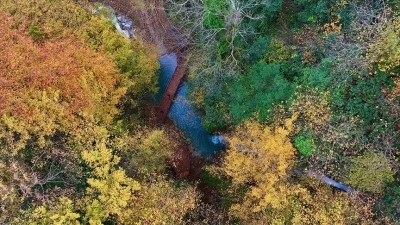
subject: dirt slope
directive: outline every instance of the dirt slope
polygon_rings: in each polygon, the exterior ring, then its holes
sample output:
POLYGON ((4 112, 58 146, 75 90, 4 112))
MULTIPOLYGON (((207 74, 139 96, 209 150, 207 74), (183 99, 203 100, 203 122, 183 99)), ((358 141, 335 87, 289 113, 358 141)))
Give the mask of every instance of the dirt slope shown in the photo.
POLYGON ((179 52, 184 46, 179 43, 184 43, 178 37, 177 32, 169 21, 166 14, 163 6, 164 2, 163 0, 102 0, 105 4, 109 5, 118 12, 125 15, 131 19, 132 19, 137 29, 144 41, 154 44, 159 47, 160 53, 161 55, 173 52, 179 52))

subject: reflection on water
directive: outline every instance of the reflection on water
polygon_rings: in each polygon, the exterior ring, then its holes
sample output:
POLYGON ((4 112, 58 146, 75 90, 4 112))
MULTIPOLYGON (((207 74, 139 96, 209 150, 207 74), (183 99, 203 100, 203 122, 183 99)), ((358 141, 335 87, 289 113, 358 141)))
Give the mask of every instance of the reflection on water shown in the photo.
POLYGON ((170 53, 172 54, 167 54, 162 56, 159 58, 160 66, 159 74, 158 78, 159 90, 155 97, 156 103, 160 103, 161 100, 164 93, 165 92, 169 82, 177 66, 177 57, 175 53, 170 53))
POLYGON ((224 147, 224 146, 221 136, 211 135, 206 131, 201 122, 201 117, 195 110, 193 106, 186 98, 187 85, 184 83, 182 83, 178 90, 176 97, 171 107, 168 115, 185 134, 186 136, 191 142, 196 151, 203 156, 208 157, 214 155, 218 151, 224 147))
MULTIPOLYGON (((201 116, 198 114, 193 106, 186 98, 187 85, 183 82, 178 89, 175 99, 171 107, 168 115, 184 133, 191 142, 193 146, 200 155, 207 157, 211 156, 218 151, 223 148, 224 144, 221 136, 211 135, 205 130, 201 122, 201 116)), ((159 60, 160 64, 159 81, 159 91, 156 97, 156 101, 160 102, 161 98, 167 87, 169 80, 170 80, 177 65, 177 58, 175 53, 161 56, 159 60)))

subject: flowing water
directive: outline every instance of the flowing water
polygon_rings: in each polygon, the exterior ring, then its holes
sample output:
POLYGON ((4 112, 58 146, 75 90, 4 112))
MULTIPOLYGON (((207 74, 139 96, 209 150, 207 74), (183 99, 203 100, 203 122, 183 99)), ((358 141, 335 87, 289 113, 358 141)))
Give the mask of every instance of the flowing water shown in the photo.
MULTIPOLYGON (((192 145, 199 154, 205 157, 211 157, 225 146, 221 136, 215 135, 211 135, 206 131, 201 122, 201 115, 197 112, 195 108, 186 98, 187 86, 184 81, 179 87, 174 101, 171 106, 168 116, 177 126, 177 127, 183 131, 185 135, 190 141, 192 145)), ((156 100, 160 101, 167 87, 169 80, 171 79, 177 65, 177 59, 176 54, 167 54, 169 55, 164 55, 159 58, 160 65, 159 78, 159 92, 156 96, 156 100)))
POLYGON ((161 100, 165 91, 166 91, 168 84, 177 66, 177 58, 176 54, 172 53, 170 54, 164 55, 159 58, 160 65, 160 69, 158 72, 158 78, 159 90, 155 97, 156 103, 160 103, 161 100))

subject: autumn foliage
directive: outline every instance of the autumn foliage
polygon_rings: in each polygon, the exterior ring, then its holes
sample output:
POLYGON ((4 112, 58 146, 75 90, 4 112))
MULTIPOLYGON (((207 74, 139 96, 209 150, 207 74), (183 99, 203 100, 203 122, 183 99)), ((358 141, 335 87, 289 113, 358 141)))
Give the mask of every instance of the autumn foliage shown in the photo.
POLYGON ((289 187, 283 183, 287 178, 288 169, 290 169, 294 162, 295 150, 288 137, 292 127, 294 118, 286 121, 285 127, 270 127, 264 126, 256 122, 247 122, 240 127, 233 135, 230 139, 230 147, 225 158, 224 165, 222 169, 231 178, 234 185, 240 185, 253 184, 246 194, 242 203, 233 206, 236 215, 244 218, 248 218, 255 213, 260 212, 270 207, 277 209, 283 208, 288 204, 287 197, 292 192, 289 187))
POLYGON ((400 122, 400 21, 399 0, 293 0, 200 0, 0 0, 0 224, 35 225, 167 224, 310 225, 397 224, 400 219, 399 158, 400 122), (176 48, 187 53, 187 99, 192 102, 204 126, 210 133, 210 141, 226 146, 213 157, 203 159, 183 136, 173 123, 155 124, 147 116, 152 113, 151 99, 158 90, 159 53, 176 48), (126 18, 134 19, 130 38, 119 32, 127 27, 126 18), (183 180, 177 171, 184 171, 189 180, 183 180), (161 27, 170 19, 174 26, 161 27))
POLYGON ((0 61, 2 65, 0 69, 0 77, 1 81, 0 94, 2 98, 0 104, 0 113, 2 117, 1 129, 9 130, 11 132, 1 132, 2 139, 8 142, 15 140, 7 135, 17 134, 21 135, 20 141, 27 141, 30 135, 36 135, 41 140, 52 135, 57 131, 67 132, 76 128, 81 119, 89 119, 101 123, 108 124, 118 111, 115 106, 119 99, 124 94, 125 88, 118 88, 118 83, 120 79, 115 66, 110 58, 85 46, 83 42, 73 36, 69 36, 45 41, 39 44, 33 42, 32 38, 22 29, 13 27, 14 19, 2 13, 0 23, 0 33, 5 34, 0 36, 0 61))

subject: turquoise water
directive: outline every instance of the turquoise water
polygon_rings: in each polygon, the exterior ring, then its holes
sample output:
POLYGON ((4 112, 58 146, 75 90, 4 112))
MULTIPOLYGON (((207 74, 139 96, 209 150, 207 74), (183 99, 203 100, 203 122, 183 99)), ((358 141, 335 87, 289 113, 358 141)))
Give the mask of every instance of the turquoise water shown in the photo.
MULTIPOLYGON (((224 142, 221 136, 215 135, 210 135, 204 128, 201 122, 201 116, 196 112, 194 107, 186 98, 187 85, 184 83, 180 85, 177 95, 171 107, 168 115, 170 119, 174 121, 178 128, 182 130, 187 138, 191 141, 192 145, 199 154, 205 157, 210 157, 220 150, 224 147, 224 142)), ((177 65, 177 58, 176 54, 173 53, 164 55, 159 58, 160 65, 160 69, 158 73, 159 91, 154 97, 155 102, 159 104, 177 65)), ((114 25, 119 32, 129 38, 134 38, 133 29, 133 23, 128 19, 122 15, 117 15, 112 9, 114 25)))
MULTIPOLYGON (((186 98, 187 87, 186 83, 182 83, 179 87, 174 101, 170 109, 168 116, 177 126, 177 127, 183 131, 186 137, 191 141, 192 145, 199 154, 205 157, 211 157, 225 146, 221 136, 209 134, 202 125, 201 120, 201 115, 197 112, 192 104, 186 98)), ((160 65, 159 78, 159 91, 155 98, 158 103, 161 100, 162 96, 166 89, 169 81, 170 80, 177 65, 177 58, 175 54, 171 54, 167 55, 164 55, 159 58, 160 65)))
POLYGON ((170 79, 171 79, 174 72, 177 66, 177 58, 176 54, 172 53, 171 54, 167 54, 160 57, 159 59, 160 65, 160 69, 158 73, 158 78, 159 90, 155 97, 156 102, 158 103, 161 101, 163 94, 165 91, 168 85, 170 79))
POLYGON ((206 131, 201 122, 201 116, 196 112, 194 107, 186 98, 187 85, 184 83, 182 83, 178 90, 174 101, 171 107, 168 115, 183 132, 186 136, 191 142, 193 146, 199 154, 205 157, 208 157, 212 156, 224 147, 223 141, 221 137, 216 135, 211 135, 206 131))

